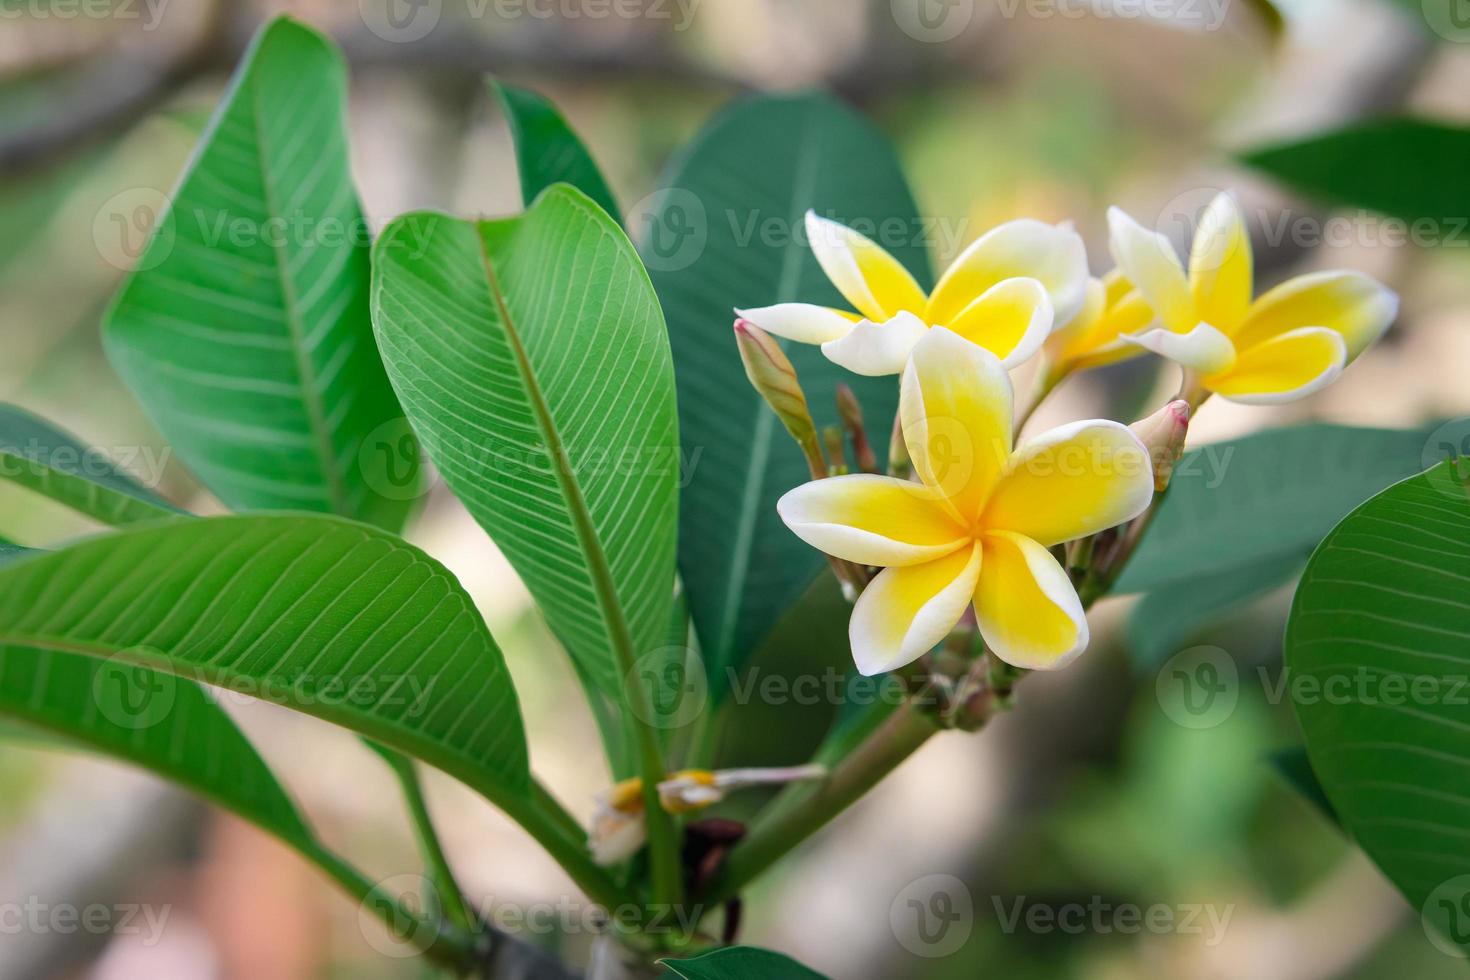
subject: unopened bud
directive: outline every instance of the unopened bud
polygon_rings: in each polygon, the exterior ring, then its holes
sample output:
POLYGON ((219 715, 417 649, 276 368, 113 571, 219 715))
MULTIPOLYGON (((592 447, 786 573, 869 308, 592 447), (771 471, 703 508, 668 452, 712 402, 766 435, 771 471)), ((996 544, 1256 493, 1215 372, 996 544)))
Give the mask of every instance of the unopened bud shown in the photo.
POLYGON ((1148 451, 1152 465, 1156 492, 1162 492, 1168 485, 1174 468, 1183 450, 1192 410, 1185 399, 1175 399, 1149 416, 1132 424, 1129 428, 1140 440, 1148 451))
POLYGON ((860 471, 868 473, 878 473, 878 465, 865 429, 861 405, 852 389, 847 384, 838 384, 836 391, 836 398, 839 417, 852 445, 855 464, 860 471))
POLYGON ((734 328, 738 349, 749 381, 776 414, 793 438, 802 443, 816 438, 816 432, 804 393, 799 383, 795 369, 775 338, 747 320, 736 319, 734 328))

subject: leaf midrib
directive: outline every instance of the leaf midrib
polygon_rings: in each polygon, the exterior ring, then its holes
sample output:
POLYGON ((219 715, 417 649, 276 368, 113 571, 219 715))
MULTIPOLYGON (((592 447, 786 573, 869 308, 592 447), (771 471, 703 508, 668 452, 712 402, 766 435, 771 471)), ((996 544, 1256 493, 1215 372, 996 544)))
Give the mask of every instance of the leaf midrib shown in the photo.
MULTIPOLYGON (((305 349, 305 332, 299 318, 298 298, 289 274, 282 236, 267 236, 271 241, 278 285, 283 294, 286 324, 292 340, 292 353, 297 369, 302 402, 317 450, 331 508, 334 513, 352 517, 346 489, 337 467, 337 455, 320 393, 313 384, 315 369, 305 349)), ((262 192, 269 218, 278 213, 276 196, 265 154, 265 129, 262 122, 259 84, 253 77, 250 82, 250 119, 256 135, 255 145, 257 161, 260 168, 262 192)))
POLYGON ((631 630, 616 590, 608 561, 560 435, 510 311, 482 233, 477 227, 473 230, 490 298, 499 315, 534 417, 554 464, 555 476, 567 506, 582 552, 587 559, 594 589, 623 674, 628 675, 635 666, 635 647, 631 630))

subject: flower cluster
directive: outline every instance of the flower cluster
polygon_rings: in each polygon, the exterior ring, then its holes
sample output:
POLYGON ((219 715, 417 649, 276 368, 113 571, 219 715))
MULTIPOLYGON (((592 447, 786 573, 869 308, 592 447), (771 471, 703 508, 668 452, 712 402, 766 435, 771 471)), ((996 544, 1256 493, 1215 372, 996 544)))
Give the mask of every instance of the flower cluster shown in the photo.
MULTIPOLYGON (((1397 313, 1397 296, 1366 275, 1339 270, 1300 276, 1254 298, 1251 244, 1240 211, 1229 194, 1220 194, 1203 214, 1186 268, 1167 241, 1115 208, 1108 213, 1115 270, 1091 279, 1083 241, 1071 227, 1020 219, 993 229, 966 248, 927 295, 899 262, 874 242, 835 222, 807 213, 808 240, 825 273, 856 313, 800 302, 737 311, 747 336, 752 327, 796 342, 820 344, 829 360, 860 375, 901 375, 897 451, 906 451, 914 472, 864 473, 816 479, 782 496, 777 511, 794 533, 861 578, 849 632, 854 659, 865 675, 898 669, 936 647, 970 612, 988 651, 1013 667, 1054 670, 1078 656, 1089 643, 1085 610, 1062 548, 1141 517, 1167 482, 1170 459, 1155 459, 1162 444, 1177 454, 1190 410, 1211 393, 1246 404, 1282 403, 1318 391, 1384 332, 1397 313), (1041 376, 1049 386, 1068 374, 1150 352, 1182 365, 1188 402, 1172 402, 1153 424, 1130 427, 1107 420, 1080 420, 1014 445, 1020 423, 1007 370, 1037 354, 1042 356, 1041 376)), ((796 386, 795 373, 772 343, 786 388, 796 386)))

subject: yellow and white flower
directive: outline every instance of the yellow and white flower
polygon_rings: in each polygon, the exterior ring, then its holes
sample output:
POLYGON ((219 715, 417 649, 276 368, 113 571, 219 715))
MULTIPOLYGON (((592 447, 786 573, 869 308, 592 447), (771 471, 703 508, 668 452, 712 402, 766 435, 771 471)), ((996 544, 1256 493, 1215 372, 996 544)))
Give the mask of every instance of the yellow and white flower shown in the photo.
POLYGON ((1128 340, 1126 336, 1147 327, 1155 316, 1145 297, 1115 268, 1102 278, 1089 280, 1082 309, 1071 321, 1059 325, 1045 342, 1044 349, 1050 369, 1058 374, 1104 366, 1146 353, 1143 349, 1128 340))
POLYGON ((1156 312, 1160 326, 1129 336, 1130 341, 1175 361, 1197 374, 1204 389, 1245 404, 1275 404, 1306 396, 1330 384, 1350 362, 1384 332, 1397 314, 1398 296, 1369 276, 1351 271, 1326 271, 1295 277, 1253 300, 1252 252, 1245 223, 1231 195, 1222 192, 1207 208, 1194 235, 1187 275, 1166 237, 1145 229, 1118 208, 1109 209, 1111 247, 1116 263, 1156 312))
POLYGON ((1079 596, 1049 548, 1133 519, 1148 507, 1155 488, 1147 450, 1125 425, 1103 420, 1080 421, 1054 429, 1013 449, 1013 392, 1001 360, 945 328, 934 328, 917 344, 901 381, 900 415, 904 439, 921 483, 874 475, 849 475, 811 482, 786 493, 777 504, 782 519, 804 541, 838 558, 884 569, 863 591, 850 618, 850 641, 858 669, 869 675, 897 669, 939 644, 973 603, 979 629, 989 649, 1006 662, 1022 668, 1053 669, 1068 663, 1085 649, 1090 634, 1079 596))
POLYGON ((1056 323, 1067 323, 1083 305, 1088 274, 1084 243, 1070 225, 1055 226, 1024 218, 994 228, 964 249, 927 295, 901 263, 876 243, 856 231, 809 211, 805 218, 808 240, 825 274, 857 312, 793 302, 736 312, 769 333, 797 342, 819 344, 827 358, 855 373, 872 376, 900 374, 912 349, 931 327, 942 326, 994 353, 1009 368, 1037 352, 1056 323))

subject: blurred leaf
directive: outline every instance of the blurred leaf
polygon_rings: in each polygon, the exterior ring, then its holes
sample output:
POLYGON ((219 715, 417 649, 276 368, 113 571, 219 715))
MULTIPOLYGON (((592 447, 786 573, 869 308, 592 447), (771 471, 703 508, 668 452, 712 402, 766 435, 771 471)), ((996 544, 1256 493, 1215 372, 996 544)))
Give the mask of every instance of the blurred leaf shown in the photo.
POLYGON ((369 237, 349 174, 344 114, 346 87, 342 59, 324 38, 296 22, 278 18, 257 35, 140 261, 108 313, 105 338, 110 361, 187 464, 229 508, 327 511, 398 529, 409 511, 416 472, 403 479, 380 445, 410 437, 394 423, 402 417, 372 343, 368 305, 369 237))
POLYGON ((1466 243, 1465 219, 1470 213, 1470 186, 1465 176, 1470 170, 1470 129, 1406 117, 1368 121, 1297 142, 1255 149, 1242 156, 1244 162, 1276 177, 1302 193, 1328 204, 1368 208, 1411 222, 1434 222, 1438 235, 1466 243))
POLYGON ((425 553, 378 529, 329 516, 260 516, 179 519, 120 531, 0 565, 0 645, 90 655, 116 665, 131 664, 234 690, 324 719, 423 759, 466 782, 515 815, 530 776, 517 699, 499 652, 471 601, 450 573, 425 553))
POLYGON ((1306 748, 1299 746, 1293 746, 1272 752, 1269 758, 1272 765, 1286 782, 1303 798, 1309 802, 1333 823, 1341 823, 1326 793, 1311 766, 1306 748))
POLYGON ((659 962, 673 974, 688 980, 796 980, 826 980, 822 975, 779 953, 754 947, 734 946, 718 949, 685 959, 664 959, 659 962))
POLYGON ((1269 560, 1282 561, 1307 554, 1343 515, 1374 493, 1422 468, 1428 430, 1367 429, 1315 423, 1281 428, 1192 450, 1181 460, 1161 509, 1115 588, 1116 593, 1147 592, 1175 583, 1190 583, 1269 560))
POLYGON ((1128 623, 1127 638, 1134 668, 1141 673, 1153 673, 1174 653, 1202 630, 1224 619, 1289 580, 1300 570, 1303 560, 1298 554, 1275 557, 1222 572, 1166 585, 1150 593, 1134 608, 1128 623))
POLYGON ((664 646, 673 591, 677 501, 678 435, 672 367, 657 299, 630 243, 615 223, 580 191, 559 184, 545 192, 520 218, 478 223, 425 212, 399 217, 385 229, 374 253, 374 322, 387 367, 416 430, 446 482, 506 554, 578 666, 600 691, 620 697, 627 664, 664 646))
POLYGON ((0 716, 41 732, 66 744, 85 748, 142 767, 242 817, 308 855, 320 854, 320 847, 293 804, 261 758, 225 712, 198 685, 175 676, 116 661, 8 645, 0 648, 0 716))
MULTIPOLYGON (((738 668, 824 566, 823 557, 791 534, 776 515, 775 502, 782 493, 810 478, 801 453, 747 380, 732 337, 733 309, 791 301, 846 306, 804 241, 803 214, 809 209, 867 230, 927 286, 931 282, 927 246, 932 227, 920 220, 893 149, 865 120, 823 95, 751 98, 725 111, 708 124, 670 168, 647 213, 629 216, 668 321, 679 389, 680 422, 688 476, 680 503, 680 568, 716 698, 722 697, 725 667, 738 668)), ((828 361, 814 345, 787 346, 818 424, 836 424, 835 386, 849 382, 860 397, 873 443, 883 453, 897 403, 896 378, 856 378, 828 361)))
POLYGON ((1465 830, 1470 798, 1460 792, 1470 760, 1470 607, 1465 585, 1470 582, 1470 498, 1451 461, 1388 488, 1352 512, 1327 537, 1312 556, 1297 591, 1287 631, 1285 653, 1291 694, 1313 769, 1344 826, 1416 908, 1460 948, 1470 948, 1464 909, 1469 906, 1470 862, 1470 836, 1465 830))
POLYGON ((618 206, 595 161, 553 103, 537 93, 492 79, 490 83, 498 98, 511 131, 516 153, 523 203, 529 206, 543 190, 557 182, 569 183, 588 196, 616 221, 621 221, 618 206))
POLYGON ((0 477, 25 487, 106 524, 118 525, 179 514, 179 510, 135 481, 132 477, 115 466, 101 451, 86 445, 52 424, 13 405, 0 403, 0 477))

